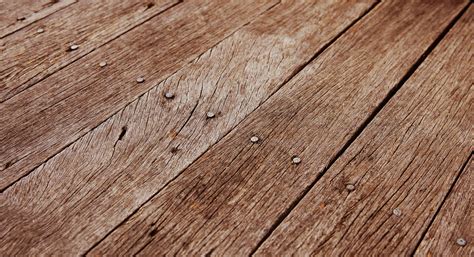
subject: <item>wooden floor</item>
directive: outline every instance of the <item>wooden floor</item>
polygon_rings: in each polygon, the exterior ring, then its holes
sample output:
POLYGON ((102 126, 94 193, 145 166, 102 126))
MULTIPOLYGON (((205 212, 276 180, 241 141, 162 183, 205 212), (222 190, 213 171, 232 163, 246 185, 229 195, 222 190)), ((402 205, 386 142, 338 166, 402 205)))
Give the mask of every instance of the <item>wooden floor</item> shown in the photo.
POLYGON ((474 60, 474 8, 469 0, 167 0, 0 0, 0 256, 140 255, 295 256, 319 255, 324 256, 474 256, 474 60))

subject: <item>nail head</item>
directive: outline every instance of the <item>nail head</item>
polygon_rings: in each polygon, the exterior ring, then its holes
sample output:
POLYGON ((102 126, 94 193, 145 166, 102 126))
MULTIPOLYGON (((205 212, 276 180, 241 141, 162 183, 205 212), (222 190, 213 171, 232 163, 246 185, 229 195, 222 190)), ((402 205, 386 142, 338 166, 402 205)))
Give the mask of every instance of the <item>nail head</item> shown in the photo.
POLYGON ((207 112, 206 114, 207 118, 214 118, 215 116, 216 115, 212 112, 207 112))
POLYGON ((146 80, 142 77, 138 77, 136 80, 137 83, 142 83, 146 80))
POLYGON ((393 214, 396 216, 401 216, 402 213, 400 209, 398 208, 397 208, 393 210, 393 214))
POLYGON ((346 187, 347 190, 350 191, 354 191, 355 190, 355 186, 352 184, 347 184, 346 187))
POLYGON ((297 164, 301 163, 301 158, 297 156, 294 156, 292 159, 293 164, 297 164))
POLYGON ((164 94, 165 98, 169 99, 173 99, 174 98, 174 94, 171 92, 167 92, 164 94))
POLYGON ((74 44, 70 46, 70 50, 77 50, 79 47, 79 45, 74 44))
POLYGON ((253 143, 257 143, 259 140, 260 139, 256 136, 252 136, 250 139, 251 142, 253 143))
POLYGON ((107 62, 103 61, 99 63, 100 68, 101 67, 105 67, 107 64, 107 62))
POLYGON ((465 239, 463 238, 458 238, 456 241, 456 243, 460 246, 465 246, 467 243, 465 239))
POLYGON ((43 33, 44 31, 44 29, 40 28, 37 30, 37 33, 43 33))

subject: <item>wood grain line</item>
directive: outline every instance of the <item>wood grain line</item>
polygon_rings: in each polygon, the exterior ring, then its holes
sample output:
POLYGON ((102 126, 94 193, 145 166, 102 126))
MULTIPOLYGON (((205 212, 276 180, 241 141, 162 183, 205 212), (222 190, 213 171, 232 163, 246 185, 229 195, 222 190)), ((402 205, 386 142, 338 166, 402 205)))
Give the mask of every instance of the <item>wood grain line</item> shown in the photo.
POLYGON ((149 255, 153 254, 186 255, 248 255, 278 217, 317 175, 389 92, 402 79, 412 66, 468 3, 447 1, 411 1, 402 3, 397 2, 382 2, 360 22, 350 29, 345 34, 248 117, 232 132, 203 155, 157 195, 148 202, 132 217, 89 253, 93 256, 108 253, 149 255), (303 161, 297 165, 291 163, 292 155, 299 155, 303 161), (253 144, 249 139, 256 134, 261 139, 253 144))
POLYGON ((167 77, 186 65, 208 49, 233 33, 263 12, 278 4, 278 0, 265 0, 253 1, 252 9, 246 1, 199 1, 186 2, 171 9, 162 15, 158 15, 131 31, 64 68, 0 105, 0 142, 0 188, 4 189, 68 145, 72 143, 167 77), (97 65, 105 59, 110 63, 105 70, 97 65), (145 83, 136 83, 136 77, 146 76, 145 83))

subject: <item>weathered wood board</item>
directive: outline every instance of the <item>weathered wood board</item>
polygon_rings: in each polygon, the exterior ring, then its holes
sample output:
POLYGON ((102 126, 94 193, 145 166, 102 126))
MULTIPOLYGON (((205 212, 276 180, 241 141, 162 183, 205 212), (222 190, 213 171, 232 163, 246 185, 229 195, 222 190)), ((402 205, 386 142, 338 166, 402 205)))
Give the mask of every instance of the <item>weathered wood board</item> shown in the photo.
POLYGON ((226 137, 201 157, 91 251, 91 255, 110 253, 152 255, 150 254, 189 255, 213 254, 220 255, 245 255, 252 252, 265 237, 274 224, 278 222, 325 168, 331 160, 397 84, 401 81, 420 57, 451 23, 468 3, 464 1, 438 1, 434 2, 418 1, 395 1, 381 3, 316 59, 284 86, 226 137), (303 160, 298 164, 292 164, 292 158, 296 154, 303 160), (254 135, 261 139, 254 144, 249 140, 254 135))
POLYGON ((473 149, 474 100, 473 87, 474 82, 473 47, 474 9, 471 7, 410 78, 348 149, 323 176, 262 246, 256 254, 282 256, 292 253, 297 255, 306 254, 364 256, 370 255, 385 256, 409 256, 414 252, 423 235, 473 149))
POLYGON ((283 3, 266 12, 262 16, 203 54, 191 64, 158 85, 86 135, 0 195, 0 214, 8 218, 0 227, 6 234, 1 235, 0 245, 7 245, 6 253, 48 253, 59 251, 84 252, 130 215, 155 193, 178 174, 227 133, 297 72, 319 52, 347 28, 353 22, 371 8, 374 2, 368 1, 349 4, 343 1, 325 1, 315 4, 311 1, 297 0, 283 3), (168 91, 175 95, 168 99, 163 95, 168 91), (213 112, 215 116, 207 117, 207 112, 213 112))
MULTIPOLYGON (((68 65, 146 21, 179 2, 178 0, 158 0, 154 1, 132 0, 125 1, 119 0, 104 0, 100 1, 90 0, 82 0, 77 3, 42 20, 8 37, 0 39, 0 103, 3 102, 68 65), (74 45, 80 46, 75 50, 71 51, 70 47, 74 45)), ((43 92, 35 90, 36 95, 43 92)))
POLYGON ((222 0, 216 1, 199 0, 184 2, 142 24, 138 27, 82 58, 67 66, 12 98, 0 104, 0 161, 0 190, 5 188, 92 129, 170 75, 231 34, 263 12, 277 4, 279 0, 241 1, 230 1, 222 0), (137 78, 144 76, 144 83, 137 83, 137 78), (105 68, 98 65, 104 61, 109 63, 105 68))
POLYGON ((474 256, 474 209, 473 205, 474 201, 474 159, 471 157, 461 174, 452 191, 443 205, 442 204, 441 210, 430 227, 416 251, 415 256, 474 256))
POLYGON ((57 11, 77 2, 77 0, 11 0, 13 1, 3 0, 0 3, 0 39, 33 23, 57 11))

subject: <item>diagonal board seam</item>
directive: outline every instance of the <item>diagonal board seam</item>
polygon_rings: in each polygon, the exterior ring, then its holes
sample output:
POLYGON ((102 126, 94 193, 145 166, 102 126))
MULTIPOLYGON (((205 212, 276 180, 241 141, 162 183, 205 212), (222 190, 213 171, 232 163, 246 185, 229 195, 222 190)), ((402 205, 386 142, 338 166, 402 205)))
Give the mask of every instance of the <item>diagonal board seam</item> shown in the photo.
MULTIPOLYGON (((34 83, 22 89, 16 93, 0 101, 0 104, 4 103, 25 91, 26 90, 32 87, 48 78, 54 74, 62 70, 76 62, 84 58, 101 48, 122 36, 126 34, 152 19, 159 15, 171 10, 178 5, 183 3, 184 0, 177 0, 177 2, 172 4, 171 5, 156 13, 147 18, 133 26, 114 36, 95 47, 91 48, 90 50, 85 52, 77 57, 77 59, 74 59, 63 66, 54 71, 49 74, 47 74, 43 77, 34 83)), ((28 24, 25 28, 29 26, 28 24)))
MULTIPOLYGON (((294 77, 301 72, 304 68, 318 57, 352 27, 356 24, 361 20, 381 3, 381 0, 378 0, 365 10, 360 16, 355 19, 342 30, 333 38, 325 44, 310 58, 298 67, 277 87, 275 91, 270 94, 265 100, 260 103, 259 107, 256 108, 247 115, 248 116, 256 111, 276 93, 286 84, 294 77)), ((104 236, 104 237, 91 247, 84 253, 84 257, 86 255, 112 233, 118 228, 124 224, 147 204, 151 199, 157 195, 171 183, 177 179, 185 170, 195 162, 203 155, 208 152, 211 148, 219 142, 229 134, 234 131, 235 127, 236 127, 246 119, 243 119, 237 123, 234 128, 230 130, 222 136, 222 138, 209 146, 208 150, 205 151, 196 158, 196 160, 190 163, 183 168, 183 170, 172 179, 165 183, 160 190, 153 194, 136 209, 121 222, 104 236)), ((276 6, 276 5, 268 9, 269 10, 276 6)))
POLYGON ((251 251, 250 255, 253 256, 260 247, 272 234, 288 216, 291 212, 317 183, 338 159, 360 135, 363 131, 372 121, 377 115, 392 98, 423 62, 426 58, 441 41, 468 9, 470 5, 470 1, 454 18, 430 45, 410 68, 406 74, 402 78, 396 86, 391 89, 382 101, 371 113, 368 117, 357 129, 354 133, 344 145, 330 160, 327 166, 316 176, 315 180, 304 189, 303 193, 292 202, 289 207, 278 217, 276 221, 269 230, 258 243, 255 248, 251 251))
POLYGON ((459 170, 459 171, 449 189, 439 205, 425 230, 421 233, 421 236, 415 247, 410 255, 411 257, 415 256, 415 254, 419 247, 421 243, 425 238, 426 235, 433 224, 436 218, 442 209, 446 201, 452 193, 461 176, 464 172, 468 172, 467 167, 469 163, 472 159, 474 155, 474 152, 471 152, 471 153, 467 158, 459 170))
POLYGON ((72 6, 77 3, 77 0, 72 3, 68 4, 67 4, 51 12, 40 18, 34 20, 24 26, 22 26, 15 28, 10 31, 9 31, 4 34, 0 35, 0 39, 6 38, 6 37, 11 35, 17 32, 27 28, 27 27, 31 26, 39 21, 44 19, 51 15, 52 15, 68 7, 72 6))
MULTIPOLYGON (((63 146, 50 156, 30 169, 17 179, 8 184, 4 188, 0 188, 0 194, 4 192, 18 182, 28 176, 36 169, 63 151, 74 143, 82 138, 87 134, 103 124, 113 116, 123 110, 135 101, 151 91, 151 90, 155 88, 161 83, 174 75, 191 64, 196 60, 200 59, 208 50, 215 47, 225 40, 249 25, 257 18, 281 4, 281 0, 280 0, 265 10, 254 17, 251 20, 239 27, 235 28, 235 31, 226 36, 219 40, 209 48, 204 51, 193 58, 187 61, 183 66, 161 80, 147 90, 140 94, 135 98, 132 99, 122 107, 115 110, 109 115, 95 126, 90 129, 85 131, 81 131, 81 135, 78 136, 78 138, 63 146)), ((14 162, 8 163, 10 167, 11 166, 29 156, 25 154, 25 156, 19 159, 14 162)), ((77 61, 83 57, 80 58, 70 63, 71 64, 77 61)), ((184 0, 179 0, 181 4, 184 0)), ((176 4, 172 6, 176 6, 176 4)), ((60 68, 63 69, 64 67, 60 68)))
MULTIPOLYGON (((381 2, 380 0, 376 1, 363 12, 360 16, 355 19, 324 45, 306 61, 299 66, 295 68, 293 72, 277 87, 275 91, 270 94, 265 100, 260 103, 259 107, 258 107, 247 115, 247 116, 258 110, 260 106, 266 102, 277 92, 295 76, 299 73, 309 64, 313 61, 328 48, 342 36, 348 30, 367 15, 371 11, 381 2)), ((162 188, 152 195, 145 201, 135 210, 126 218, 108 233, 104 237, 85 252, 85 256, 86 255, 106 238, 119 227, 125 223, 147 203, 151 199, 158 194, 172 182, 178 178, 186 169, 203 155, 216 144, 235 129, 231 129, 231 130, 224 134, 222 138, 213 144, 210 145, 209 148, 196 158, 196 160, 190 163, 183 168, 183 170, 172 179, 164 184, 162 188)), ((245 120, 243 119, 237 123, 235 127, 236 127, 245 120)), ((276 5, 268 9, 269 10, 276 6, 276 5)))

